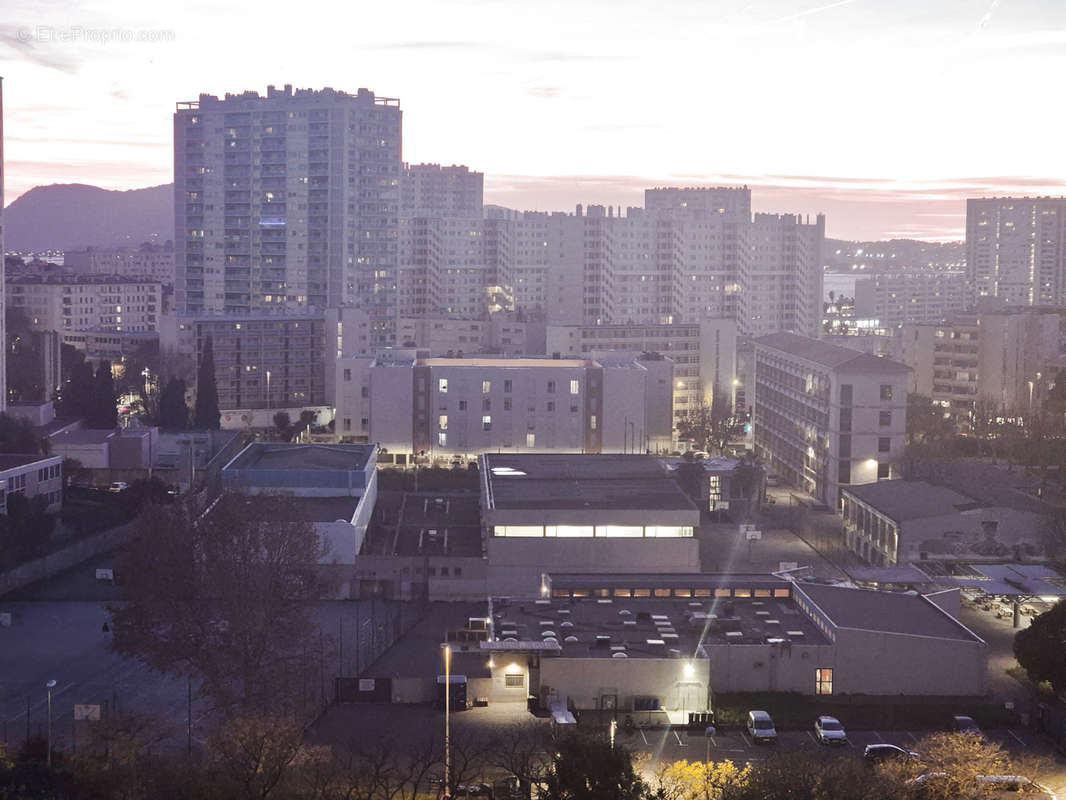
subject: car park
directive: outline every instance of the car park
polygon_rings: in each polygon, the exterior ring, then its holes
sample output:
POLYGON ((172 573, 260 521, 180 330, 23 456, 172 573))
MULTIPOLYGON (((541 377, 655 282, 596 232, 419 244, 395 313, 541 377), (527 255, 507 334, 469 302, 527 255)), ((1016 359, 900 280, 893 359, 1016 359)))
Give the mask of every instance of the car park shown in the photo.
POLYGON ((746 726, 748 734, 755 743, 764 742, 776 743, 777 739, 777 733, 773 722, 770 716, 766 711, 760 710, 753 710, 748 712, 746 726))
POLYGON ((844 728, 837 718, 829 716, 819 716, 815 722, 814 727, 815 735, 818 742, 824 745, 833 744, 847 744, 847 736, 844 728))
POLYGON ((865 746, 863 757, 868 763, 882 763, 895 760, 917 759, 919 756, 916 752, 888 743, 876 743, 865 746))

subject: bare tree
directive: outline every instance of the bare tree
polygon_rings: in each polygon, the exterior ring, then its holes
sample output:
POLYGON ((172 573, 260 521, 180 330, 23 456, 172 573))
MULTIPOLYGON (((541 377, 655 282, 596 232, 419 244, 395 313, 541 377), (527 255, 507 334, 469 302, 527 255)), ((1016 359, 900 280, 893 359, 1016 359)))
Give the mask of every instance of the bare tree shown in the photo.
POLYGON ((489 735, 490 744, 486 757, 487 763, 512 775, 517 779, 522 795, 527 798, 531 797, 533 787, 542 783, 551 763, 549 752, 551 736, 546 724, 533 722, 517 722, 507 726, 494 728, 489 735))

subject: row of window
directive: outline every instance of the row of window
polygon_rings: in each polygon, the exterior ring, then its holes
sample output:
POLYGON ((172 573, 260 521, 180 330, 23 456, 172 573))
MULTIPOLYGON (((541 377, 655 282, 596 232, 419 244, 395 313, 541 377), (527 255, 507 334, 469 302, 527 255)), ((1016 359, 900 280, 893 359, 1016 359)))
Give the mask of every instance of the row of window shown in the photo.
MULTIPOLYGON (((569 393, 577 396, 580 392, 580 381, 572 378, 569 382, 569 393)), ((438 378, 438 392, 442 394, 448 393, 449 382, 447 378, 438 378)), ((487 394, 491 392, 492 388, 492 380, 482 380, 482 393, 487 394)), ((513 381, 509 379, 503 381, 503 393, 511 393, 513 388, 513 381)), ((556 381, 551 380, 546 383, 547 393, 552 394, 556 392, 556 381)), ((349 371, 345 370, 345 380, 350 380, 349 371)))

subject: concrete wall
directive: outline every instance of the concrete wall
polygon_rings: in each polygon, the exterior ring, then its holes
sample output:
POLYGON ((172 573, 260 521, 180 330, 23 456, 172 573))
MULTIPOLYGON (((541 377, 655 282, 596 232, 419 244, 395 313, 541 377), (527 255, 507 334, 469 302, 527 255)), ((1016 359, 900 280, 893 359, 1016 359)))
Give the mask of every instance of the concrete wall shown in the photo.
MULTIPOLYGON (((706 659, 633 658, 628 659, 545 657, 540 660, 539 678, 541 695, 549 691, 561 697, 567 696, 577 709, 598 709, 603 694, 616 694, 619 710, 631 710, 634 697, 657 697, 664 709, 706 710, 708 695, 708 663, 706 659), (685 673, 686 664, 694 668, 691 676, 685 673)), ((506 656, 496 658, 499 666, 492 672, 506 672, 506 656)))
POLYGON ((975 641, 953 640, 848 629, 837 629, 836 664, 819 666, 834 666, 833 685, 834 694, 855 693, 878 695, 916 695, 980 696, 986 692, 987 645, 975 641))
POLYGON ((815 669, 820 668, 834 668, 836 659, 836 648, 832 645, 793 645, 779 646, 764 644, 718 644, 707 647, 710 663, 711 689, 716 692, 763 692, 770 691, 797 692, 808 695, 815 693, 815 669))
MULTIPOLYGON (((487 561, 479 557, 404 556, 360 555, 356 560, 352 574, 356 582, 366 587, 376 584, 393 599, 411 600, 422 596, 427 585, 425 571, 427 566, 433 569, 434 575, 428 578, 429 601, 484 601, 487 595, 487 561), (448 575, 442 575, 442 567, 448 568, 448 575)), ((359 596, 360 589, 353 589, 353 596, 359 596)))
POLYGON ((699 541, 695 538, 678 538, 620 539, 616 538, 560 539, 545 538, 533 539, 487 537, 488 568, 487 582, 490 595, 535 596, 540 591, 540 573, 557 571, 563 566, 567 571, 598 573, 699 572, 699 541))
POLYGON ((51 577, 121 544, 132 532, 133 524, 130 523, 105 531, 95 536, 80 540, 60 550, 41 558, 26 563, 0 574, 0 596, 51 577))

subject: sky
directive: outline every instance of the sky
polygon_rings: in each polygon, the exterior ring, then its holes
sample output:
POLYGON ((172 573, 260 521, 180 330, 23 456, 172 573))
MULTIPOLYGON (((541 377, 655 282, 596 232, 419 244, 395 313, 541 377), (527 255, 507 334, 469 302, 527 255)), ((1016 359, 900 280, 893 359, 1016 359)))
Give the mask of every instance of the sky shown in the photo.
POLYGON ((405 161, 464 164, 485 174, 486 202, 523 209, 570 210, 578 203, 641 205, 645 186, 749 184, 755 210, 827 215, 827 236, 855 239, 906 237, 948 240, 964 237, 965 197, 1013 194, 1066 194, 1065 110, 1058 91, 1066 68, 1066 0, 457 0, 398 0, 342 3, 264 0, 221 8, 213 2, 161 3, 138 0, 5 0, 0 32, 0 75, 4 75, 5 204, 36 184, 87 183, 111 189, 138 188, 172 181, 172 116, 176 102, 288 83, 300 88, 368 89, 402 100, 405 161))

